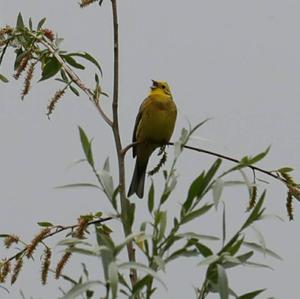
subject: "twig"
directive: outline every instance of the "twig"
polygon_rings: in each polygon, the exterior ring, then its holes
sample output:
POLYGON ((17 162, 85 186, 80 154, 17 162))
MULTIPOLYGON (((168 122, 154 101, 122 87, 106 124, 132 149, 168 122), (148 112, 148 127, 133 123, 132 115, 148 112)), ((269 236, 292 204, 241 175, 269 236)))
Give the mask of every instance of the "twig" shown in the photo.
POLYGON ((94 100, 94 95, 91 89, 86 86, 78 76, 64 61, 58 53, 56 49, 50 43, 43 39, 39 39, 39 42, 45 46, 48 49, 61 65, 62 67, 69 76, 74 83, 88 96, 89 100, 93 103, 100 114, 106 123, 110 126, 112 126, 112 122, 102 109, 98 102, 94 100))
MULTIPOLYGON (((56 230, 50 233, 49 233, 45 236, 44 236, 42 241, 52 236, 60 233, 66 230, 72 230, 80 225, 78 224, 74 224, 76 225, 64 226, 59 226, 59 225, 51 227, 51 229, 56 229, 56 230)), ((94 224, 98 224, 101 223, 114 219, 113 217, 105 217, 107 218, 103 218, 95 220, 88 222, 87 226, 94 224)), ((4 263, 11 261, 21 255, 25 253, 27 249, 27 247, 26 247, 14 255, 9 258, 6 259, 4 263)))
MULTIPOLYGON (((184 148, 195 151, 203 153, 220 158, 229 161, 236 163, 240 163, 240 160, 221 154, 211 151, 191 146, 185 145, 180 145, 184 148)), ((248 165, 244 167, 251 168, 254 172, 257 171, 269 176, 280 181, 285 184, 288 184, 287 180, 286 180, 275 174, 271 171, 269 171, 259 167, 251 165, 248 165)), ((137 142, 135 142, 128 145, 121 151, 124 156, 127 152, 129 150, 133 147, 136 146, 137 142)), ((169 145, 175 146, 174 142, 170 142, 166 144, 169 145)))

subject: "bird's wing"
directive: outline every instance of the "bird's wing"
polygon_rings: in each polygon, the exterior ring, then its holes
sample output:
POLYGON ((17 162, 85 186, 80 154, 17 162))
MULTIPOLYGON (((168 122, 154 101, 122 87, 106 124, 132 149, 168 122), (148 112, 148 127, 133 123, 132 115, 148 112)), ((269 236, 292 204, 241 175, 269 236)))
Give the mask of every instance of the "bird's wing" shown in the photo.
MULTIPOLYGON (((151 99, 151 96, 148 96, 142 103, 140 106, 139 111, 136 118, 134 128, 132 139, 132 141, 133 143, 137 141, 137 137, 139 129, 139 126, 143 115, 144 109, 147 104, 151 99)), ((136 148, 134 145, 133 150, 133 157, 137 156, 136 155, 136 148)))

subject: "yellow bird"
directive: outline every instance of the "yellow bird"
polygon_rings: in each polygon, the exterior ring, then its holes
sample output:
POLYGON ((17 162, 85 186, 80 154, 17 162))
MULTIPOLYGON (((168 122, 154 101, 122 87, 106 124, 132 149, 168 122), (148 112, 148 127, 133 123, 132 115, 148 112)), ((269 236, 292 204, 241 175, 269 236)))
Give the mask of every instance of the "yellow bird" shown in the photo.
POLYGON ((163 81, 156 81, 152 80, 153 83, 149 95, 142 103, 139 110, 135 123, 132 142, 137 142, 137 145, 133 147, 133 157, 136 157, 136 163, 130 187, 128 193, 128 197, 135 193, 138 197, 142 198, 144 193, 144 185, 147 165, 150 156, 156 148, 168 143, 172 135, 174 129, 177 113, 177 111, 168 83, 163 81))

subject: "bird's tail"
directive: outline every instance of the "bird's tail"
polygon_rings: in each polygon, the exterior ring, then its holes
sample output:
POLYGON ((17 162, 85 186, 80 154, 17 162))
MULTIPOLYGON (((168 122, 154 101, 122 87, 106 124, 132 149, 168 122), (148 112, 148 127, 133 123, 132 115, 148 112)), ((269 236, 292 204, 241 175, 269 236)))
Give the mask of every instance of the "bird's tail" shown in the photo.
POLYGON ((137 158, 134 171, 132 179, 127 196, 129 197, 133 194, 136 193, 136 195, 140 198, 142 198, 144 194, 144 187, 146 171, 147 166, 148 162, 148 158, 147 161, 140 161, 137 158))

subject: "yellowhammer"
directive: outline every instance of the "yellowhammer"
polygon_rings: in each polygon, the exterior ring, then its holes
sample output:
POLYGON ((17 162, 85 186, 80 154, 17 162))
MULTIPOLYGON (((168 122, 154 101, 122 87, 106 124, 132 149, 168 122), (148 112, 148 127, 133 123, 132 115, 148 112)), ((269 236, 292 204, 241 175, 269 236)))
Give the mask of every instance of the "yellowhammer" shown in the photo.
POLYGON ((173 132, 177 115, 177 111, 168 83, 163 81, 153 81, 149 95, 143 102, 140 107, 135 123, 133 135, 133 142, 138 142, 136 146, 133 149, 133 157, 136 157, 136 163, 130 187, 128 193, 128 197, 135 193, 136 193, 138 197, 142 198, 144 193, 144 185, 147 165, 150 156, 156 148, 169 142, 173 132))

